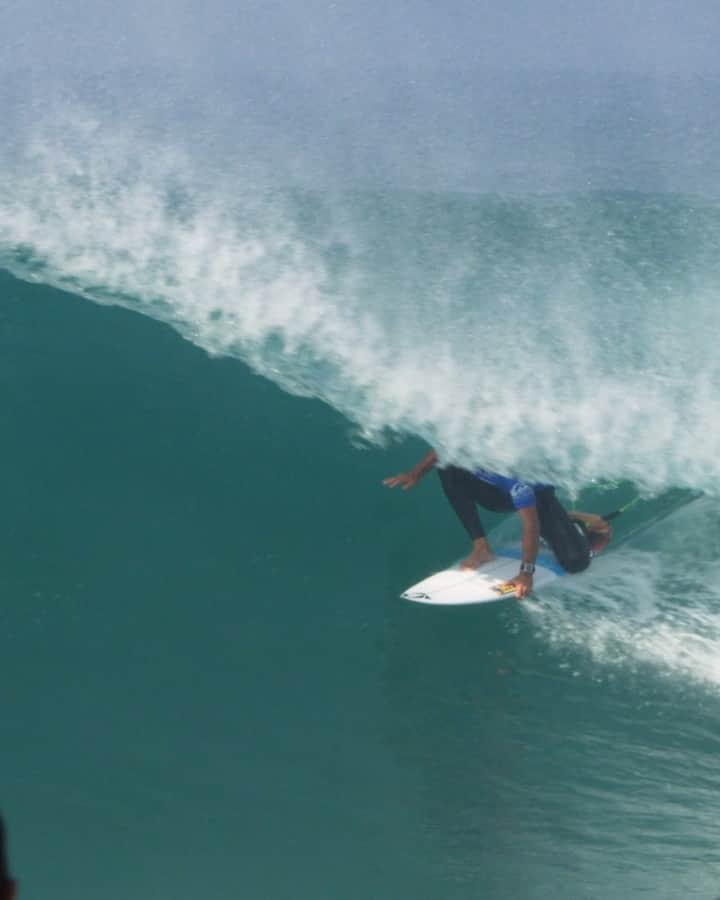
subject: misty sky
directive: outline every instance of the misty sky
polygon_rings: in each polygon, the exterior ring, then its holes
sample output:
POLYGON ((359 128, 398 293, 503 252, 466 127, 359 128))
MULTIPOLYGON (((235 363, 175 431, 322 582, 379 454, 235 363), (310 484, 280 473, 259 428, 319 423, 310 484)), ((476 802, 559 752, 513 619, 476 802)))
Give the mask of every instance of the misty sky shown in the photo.
POLYGON ((66 67, 101 69, 148 64, 187 65, 195 68, 239 65, 297 70, 334 69, 371 72, 395 65, 418 71, 441 67, 544 68, 639 72, 653 75, 720 70, 720 3, 716 0, 494 0, 488 2, 409 0, 242 0, 238 3, 194 0, 18 0, 4 0, 0 6, 0 63, 5 69, 66 67))
MULTIPOLYGON (((0 104, 7 123, 11 108, 29 129, 49 111, 62 110, 65 98, 77 99, 123 131, 135 127, 166 128, 173 146, 192 144, 201 158, 259 160, 272 171, 324 184, 329 177, 366 183, 455 190, 658 189, 717 192, 720 181, 720 51, 720 0, 397 0, 206 0, 0 0, 0 104)), ((25 134, 17 123, 6 135, 25 134)))

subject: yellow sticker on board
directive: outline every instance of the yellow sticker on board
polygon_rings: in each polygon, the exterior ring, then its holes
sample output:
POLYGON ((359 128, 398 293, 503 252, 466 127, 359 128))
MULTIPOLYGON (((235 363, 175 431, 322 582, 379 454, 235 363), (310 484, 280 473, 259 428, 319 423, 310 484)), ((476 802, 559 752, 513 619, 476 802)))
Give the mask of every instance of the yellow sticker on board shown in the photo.
POLYGON ((517 586, 515 582, 510 581, 510 582, 499 583, 491 587, 496 592, 502 595, 508 594, 516 591, 517 586))

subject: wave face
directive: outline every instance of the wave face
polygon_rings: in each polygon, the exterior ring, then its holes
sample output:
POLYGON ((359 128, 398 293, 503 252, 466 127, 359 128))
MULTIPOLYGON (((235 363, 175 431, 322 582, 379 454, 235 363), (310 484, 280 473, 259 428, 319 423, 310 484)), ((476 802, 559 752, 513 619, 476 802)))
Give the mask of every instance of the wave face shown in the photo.
MULTIPOLYGON (((269 127, 244 140, 214 139, 203 116, 177 111, 174 126, 58 103, 54 112, 28 109, 0 139, 0 265, 32 285, 0 273, 0 381, 5 393, 3 627, 7 677, 8 821, 32 834, 55 796, 60 834, 101 836, 78 863, 91 898, 118 864, 117 892, 136 890, 150 841, 158 851, 144 881, 221 897, 239 880, 255 896, 341 896, 551 898, 709 897, 718 879, 718 825, 711 813, 718 790, 718 514, 713 496, 686 505, 688 488, 717 494, 719 209, 709 194, 669 193, 644 178, 579 178, 598 166, 587 140, 573 179, 541 140, 535 167, 513 182, 440 178, 406 149, 372 179, 325 177, 324 163, 269 127), (432 480, 410 493, 384 491, 379 482, 422 453, 421 438, 449 458, 553 480, 579 495, 578 504, 604 512, 629 501, 628 478, 648 494, 616 521, 616 545, 581 579, 564 579, 536 601, 451 612, 399 602, 401 589, 463 552, 465 537, 432 480), (331 408, 297 402, 239 366, 208 358, 238 358, 289 392, 320 399, 331 408), (405 444, 352 452, 344 432, 348 420, 362 446, 414 435, 405 444), (125 842, 120 860, 113 835, 118 822, 150 823, 125 842), (28 744, 29 722, 49 736, 28 744), (266 865, 281 853, 292 867, 266 865)), ((20 868, 56 889, 55 847, 36 843, 20 868)), ((441 147, 445 167, 468 173, 465 149, 450 157, 451 135, 441 147)), ((511 168, 529 144, 507 139, 511 168)))
POLYGON ((593 479, 631 479, 649 492, 676 485, 715 493, 719 487, 720 368, 714 343, 720 327, 720 205, 702 197, 624 192, 483 195, 395 190, 290 189, 291 176, 253 162, 219 166, 217 157, 183 149, 169 138, 114 125, 73 108, 7 146, 0 183, 0 262, 14 274, 64 287, 99 302, 121 304, 168 323, 210 354, 237 356, 288 390, 324 400, 356 423, 358 439, 381 440, 393 434, 415 434, 436 445, 446 458, 552 480, 572 490, 593 479))
MULTIPOLYGON (((278 898, 310 897, 544 900, 559 898, 713 897, 720 874, 715 800, 720 790, 720 611, 717 502, 708 496, 680 507, 684 490, 637 502, 615 521, 615 545, 580 578, 565 578, 533 600, 451 610, 400 601, 400 590, 464 552, 466 540, 434 477, 410 493, 384 490, 381 479, 421 452, 421 441, 361 451, 348 447, 345 420, 321 403, 300 402, 231 360, 212 359, 156 321, 0 274, 0 388, 3 398, 3 523, 0 644, 5 668, 3 812, 26 855, 13 858, 33 897, 57 895, 57 856, 84 876, 72 896, 96 900, 111 870, 117 873, 112 896, 183 896, 278 898), (59 827, 35 835, 50 805, 59 827)), ((584 492, 579 503, 605 512, 623 500, 624 486, 584 492)))

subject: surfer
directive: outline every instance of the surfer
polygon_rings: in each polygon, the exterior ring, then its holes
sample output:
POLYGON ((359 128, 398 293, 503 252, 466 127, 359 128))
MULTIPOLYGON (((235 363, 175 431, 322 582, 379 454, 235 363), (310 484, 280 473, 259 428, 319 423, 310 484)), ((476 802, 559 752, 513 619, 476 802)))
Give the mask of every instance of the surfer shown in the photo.
MULTIPOLYGON (((522 522, 522 555, 519 574, 512 580, 518 598, 523 598, 531 592, 540 535, 553 550, 559 564, 568 572, 580 572, 590 564, 591 547, 583 529, 578 527, 557 499, 553 485, 527 482, 479 468, 472 471, 452 465, 438 467, 438 474, 447 499, 466 530, 472 542, 472 552, 461 564, 461 568, 476 569, 495 558, 477 511, 477 506, 496 512, 518 512, 522 522)), ((406 490, 411 488, 439 462, 434 448, 424 456, 411 471, 385 479, 382 483, 391 488, 399 486, 406 490)), ((581 513, 576 516, 592 520, 587 529, 597 527, 591 515, 581 513)))

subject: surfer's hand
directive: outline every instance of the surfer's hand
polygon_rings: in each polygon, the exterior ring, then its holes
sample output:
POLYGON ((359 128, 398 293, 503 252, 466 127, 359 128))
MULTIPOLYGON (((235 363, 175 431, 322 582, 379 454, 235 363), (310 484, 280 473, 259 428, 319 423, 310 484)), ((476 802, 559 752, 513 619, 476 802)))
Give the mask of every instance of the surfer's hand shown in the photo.
POLYGON ((531 592, 532 588, 533 578, 531 574, 523 572, 521 572, 512 580, 516 587, 516 596, 518 599, 522 599, 528 596, 531 592))
POLYGON ((383 480, 383 484, 389 487, 393 488, 398 486, 402 486, 403 490, 407 490, 413 487, 419 480, 419 476, 411 472, 407 473, 401 473, 395 476, 390 477, 383 480))

